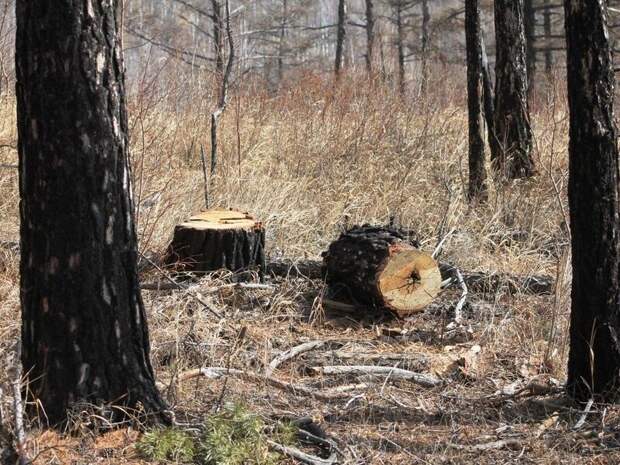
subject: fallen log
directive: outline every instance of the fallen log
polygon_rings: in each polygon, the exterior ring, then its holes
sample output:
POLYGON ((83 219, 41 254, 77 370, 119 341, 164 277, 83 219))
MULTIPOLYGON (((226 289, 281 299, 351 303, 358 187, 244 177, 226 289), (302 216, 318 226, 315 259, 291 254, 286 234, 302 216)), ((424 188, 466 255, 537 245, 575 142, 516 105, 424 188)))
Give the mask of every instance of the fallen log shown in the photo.
POLYGON ((174 266, 178 271, 205 272, 227 269, 234 272, 250 270, 255 270, 262 274, 265 269, 265 233, 262 223, 248 214, 232 210, 208 210, 191 217, 190 220, 175 227, 173 238, 169 246, 164 259, 164 263, 169 266, 174 266))
POLYGON ((437 264, 431 256, 413 247, 399 231, 389 228, 365 225, 355 227, 344 233, 332 243, 323 255, 324 268, 326 281, 331 287, 342 286, 348 290, 352 300, 370 304, 389 309, 401 318, 424 309, 440 293, 442 278, 437 264))
POLYGON ((430 369, 430 361, 427 355, 420 353, 367 353, 354 351, 334 350, 308 353, 303 356, 306 364, 317 366, 327 361, 332 364, 337 363, 347 363, 355 365, 363 365, 386 366, 391 368, 398 364, 398 368, 403 368, 411 371, 420 372, 430 369))
POLYGON ((318 374, 327 375, 357 375, 384 376, 390 379, 405 380, 410 381, 421 386, 430 388, 439 386, 443 384, 443 380, 431 375, 418 373, 411 371, 398 368, 382 366, 320 366, 316 367, 312 367, 312 371, 318 374))

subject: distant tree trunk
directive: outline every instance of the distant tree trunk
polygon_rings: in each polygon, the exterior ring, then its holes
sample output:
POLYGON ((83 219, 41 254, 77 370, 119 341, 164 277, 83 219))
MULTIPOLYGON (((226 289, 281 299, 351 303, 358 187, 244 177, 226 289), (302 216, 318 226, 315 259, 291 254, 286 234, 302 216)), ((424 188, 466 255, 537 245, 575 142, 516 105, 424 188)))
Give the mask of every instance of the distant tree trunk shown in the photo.
POLYGON ((219 80, 223 76, 224 70, 223 45, 223 20, 221 10, 221 6, 218 0, 211 0, 212 10, 213 33, 214 47, 216 69, 216 73, 219 80))
POLYGON ((339 0, 338 7, 337 39, 336 49, 335 66, 335 71, 336 77, 339 77, 341 70, 343 60, 344 46, 346 31, 345 27, 346 21, 346 5, 345 0, 339 0))
POLYGON ((365 58, 366 62, 366 68, 369 75, 372 74, 372 63, 374 43, 374 28, 375 24, 373 0, 365 0, 366 10, 366 25, 367 45, 367 49, 365 58))
POLYGON ((282 0, 282 16, 280 24, 279 44, 278 49, 277 67, 278 79, 278 83, 282 82, 283 76, 283 61, 285 41, 287 23, 288 9, 288 0, 282 0))
POLYGON ((545 7, 543 15, 544 26, 545 46, 544 59, 545 57, 545 72, 549 78, 552 74, 553 60, 553 52, 550 45, 552 31, 551 24, 551 4, 550 0, 545 0, 545 7))
POLYGON ((620 251, 619 247, 620 227, 618 213, 618 152, 613 110, 614 76, 611 49, 608 39, 606 2, 594 2, 582 0, 564 0, 567 45, 567 81, 570 113, 569 168, 569 196, 573 274, 570 343, 567 389, 577 400, 584 401, 594 396, 597 400, 610 401, 618 400, 620 381, 620 251))
POLYGON ((480 29, 480 14, 477 0, 466 0, 465 7, 465 27, 467 58, 468 121, 469 125, 469 200, 483 200, 485 195, 485 181, 486 175, 484 163, 484 143, 481 124, 482 76, 482 63, 480 29))
POLYGON ((403 8, 400 0, 396 5, 396 16, 397 38, 397 46, 398 68, 398 84, 399 92, 404 95, 405 91, 405 65, 404 42, 404 28, 402 14, 403 8))
POLYGON ((535 85, 536 63, 537 58, 536 53, 536 17, 533 0, 524 0, 524 25, 526 48, 526 54, 528 94, 528 98, 531 98, 535 85))
POLYGON ((139 288, 137 269, 137 241, 133 221, 122 49, 120 41, 120 2, 57 2, 52 9, 46 0, 17 0, 16 5, 17 30, 16 35, 17 104, 20 189, 21 249, 22 361, 28 380, 28 398, 37 399, 51 425, 64 422, 73 405, 85 402, 105 407, 105 416, 119 417, 124 410, 111 408, 112 403, 128 409, 142 408, 162 419, 165 406, 155 386, 154 374, 149 359, 149 340, 145 311, 139 288))
POLYGON ((495 166, 503 177, 510 179, 528 177, 534 175, 534 163, 532 157, 532 135, 529 118, 529 109, 527 97, 527 75, 525 41, 523 17, 523 0, 495 0, 496 57, 496 75, 494 129, 500 145, 499 159, 494 160, 495 166))
POLYGON ((431 18, 428 0, 422 0, 421 7, 422 5, 422 39, 421 62, 421 80, 420 93, 422 94, 426 93, 426 87, 428 79, 428 56, 430 44, 430 24, 431 18))

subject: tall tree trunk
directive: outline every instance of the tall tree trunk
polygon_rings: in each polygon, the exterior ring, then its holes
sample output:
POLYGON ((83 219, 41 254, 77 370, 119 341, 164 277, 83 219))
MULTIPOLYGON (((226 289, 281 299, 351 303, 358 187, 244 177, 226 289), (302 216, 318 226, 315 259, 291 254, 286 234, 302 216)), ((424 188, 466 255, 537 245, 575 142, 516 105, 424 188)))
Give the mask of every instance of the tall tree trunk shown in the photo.
POLYGON ((223 21, 221 7, 219 0, 211 0, 212 10, 212 14, 211 19, 213 23, 213 31, 214 49, 216 69, 216 74, 219 80, 222 78, 224 72, 223 43, 224 36, 223 31, 223 21))
POLYGON ((335 66, 335 71, 336 77, 339 77, 341 70, 343 59, 344 48, 344 44, 346 32, 345 26, 346 20, 346 5, 345 0, 339 0, 338 7, 337 37, 336 49, 335 66))
POLYGON ((425 94, 428 78, 428 56, 430 45, 430 24, 431 18, 428 0, 422 0, 421 6, 422 8, 422 34, 421 67, 421 80, 420 93, 425 94))
POLYGON ((552 32, 551 21, 551 4, 550 0, 545 0, 544 7, 545 5, 543 16, 544 25, 545 47, 544 55, 545 63, 545 72, 548 78, 552 75, 553 60, 553 52, 550 44, 552 32))
POLYGON ((141 407, 161 418, 165 406, 155 386, 154 374, 149 359, 149 339, 145 312, 139 289, 137 269, 137 243, 134 225, 128 154, 127 121, 120 27, 121 2, 57 2, 52 8, 46 0, 17 0, 16 5, 17 28, 16 37, 17 103, 20 189, 21 248, 22 362, 28 377, 28 397, 38 399, 51 425, 63 422, 72 405, 82 402, 105 406, 110 417, 118 416, 124 410, 109 408, 112 403, 131 409, 141 407))
POLYGON ((532 157, 532 135, 529 118, 529 110, 527 96, 527 77, 525 39, 523 17, 523 0, 495 0, 496 58, 496 74, 494 128, 501 148, 494 163, 501 176, 511 179, 532 176, 534 172, 534 163, 532 157))
POLYGON ((374 9, 373 0, 365 0, 366 12, 366 25, 367 45, 367 49, 365 58, 366 62, 366 68, 369 75, 373 74, 372 73, 373 47, 374 49, 374 28, 375 24, 374 9))
POLYGON ((535 86, 536 62, 537 57, 536 54, 536 17, 533 0, 524 0, 524 26, 526 46, 526 53, 528 96, 530 100, 535 86))
POLYGON ((495 133, 494 122, 494 86, 491 75, 482 29, 481 28, 479 34, 482 72, 483 94, 483 100, 484 116, 487 128, 487 136, 492 160, 498 160, 501 148, 499 144, 498 139, 495 133))
POLYGON ((569 168, 569 197, 573 275, 569 362, 567 389, 577 399, 583 401, 594 395, 598 400, 613 401, 618 399, 620 380, 620 257, 618 203, 618 152, 613 110, 614 76, 610 45, 608 39, 606 2, 595 2, 583 0, 564 0, 567 45, 567 81, 570 113, 569 168))
POLYGON ((465 7, 465 27, 467 58, 468 121, 469 129, 469 200, 480 200, 485 198, 485 181, 486 175, 484 163, 484 145, 481 122, 482 78, 482 62, 480 28, 480 14, 477 0, 466 0, 465 7))
POLYGON ((396 5, 396 16, 397 38, 397 49, 398 71, 398 84, 399 92, 404 95, 405 91, 405 65, 404 42, 404 28, 402 14, 403 7, 400 1, 396 5))

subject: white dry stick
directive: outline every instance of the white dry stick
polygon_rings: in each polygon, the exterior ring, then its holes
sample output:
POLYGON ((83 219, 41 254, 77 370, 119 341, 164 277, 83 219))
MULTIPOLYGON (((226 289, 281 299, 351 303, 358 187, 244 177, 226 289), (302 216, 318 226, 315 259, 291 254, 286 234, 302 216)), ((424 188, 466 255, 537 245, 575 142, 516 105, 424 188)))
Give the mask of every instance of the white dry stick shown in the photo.
POLYGON ((321 347, 325 345, 326 341, 315 340, 298 345, 288 350, 283 352, 274 358, 270 363, 266 369, 265 374, 266 376, 270 376, 281 364, 301 354, 321 347))
POLYGON ((457 230, 453 227, 439 242, 436 247, 432 254, 432 258, 435 259, 439 256, 443 248, 444 243, 448 240, 447 239, 457 230))
POLYGON ((468 293, 468 289, 463 277, 459 269, 455 267, 455 272, 457 279, 458 283, 462 290, 462 294, 455 308, 455 312, 454 321, 458 324, 460 324, 462 320, 462 310, 465 303, 467 299, 468 293))
POLYGON ((30 462, 25 451, 26 437, 23 418, 23 405, 21 389, 21 380, 22 376, 21 363, 21 344, 17 341, 15 349, 14 373, 11 382, 13 390, 13 401, 15 420, 16 451, 18 455, 18 461, 19 465, 28 465, 30 462))
POLYGON ((332 465, 337 463, 337 457, 334 452, 329 458, 325 459, 307 454, 298 449, 289 446, 285 446, 270 440, 266 440, 270 447, 278 452, 279 452, 295 459, 308 465, 332 465))
POLYGON ((578 430, 584 426, 587 417, 592 407, 594 402, 591 398, 587 403, 580 418, 578 422, 574 425, 573 430, 578 430))
POLYGON ((345 374, 352 375, 374 375, 378 376, 385 375, 389 375, 390 379, 407 380, 424 387, 430 388, 439 386, 443 384, 443 380, 431 375, 418 373, 403 369, 386 366, 363 366, 332 366, 312 367, 312 371, 325 375, 341 375, 345 374))

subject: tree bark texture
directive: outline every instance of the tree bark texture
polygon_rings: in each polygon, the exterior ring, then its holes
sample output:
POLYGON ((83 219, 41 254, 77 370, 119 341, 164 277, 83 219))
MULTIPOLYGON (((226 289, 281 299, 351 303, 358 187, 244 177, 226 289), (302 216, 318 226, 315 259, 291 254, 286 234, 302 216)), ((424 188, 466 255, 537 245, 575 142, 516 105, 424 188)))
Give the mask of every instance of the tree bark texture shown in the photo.
POLYGON ((211 18, 213 25, 213 42, 215 58, 216 74, 218 79, 222 79, 224 72, 224 57, 223 53, 224 45, 224 25, 222 15, 221 6, 219 0, 211 0, 212 10, 212 14, 211 18))
POLYGON ((483 200, 485 195, 485 182, 486 174, 484 162, 484 142, 482 132, 481 116, 482 86, 482 59, 480 35, 480 15, 478 0, 466 0, 465 7, 465 26, 467 61, 468 122, 469 134, 469 189, 468 194, 470 200, 483 200))
POLYGON ((614 88, 614 73, 607 24, 607 2, 593 2, 582 0, 564 0, 566 27, 567 53, 567 79, 570 116, 569 165, 569 197, 573 274, 570 343, 567 389, 577 400, 585 401, 593 395, 598 399, 609 401, 617 400, 620 383, 620 267, 618 199, 618 152, 613 110, 614 88))
POLYGON ((500 175, 509 179, 528 177, 534 175, 534 163, 532 157, 532 134, 529 118, 529 109, 527 95, 527 76, 523 5, 523 0, 495 0, 496 74, 494 128, 500 148, 493 161, 500 175))
POLYGON ((335 73, 337 78, 340 74, 343 61, 344 46, 346 31, 345 25, 346 23, 346 4, 345 0, 338 0, 338 11, 337 34, 336 52, 335 61, 335 73))
POLYGON ((331 243, 327 251, 323 253, 325 280, 333 288, 343 288, 347 290, 346 294, 351 300, 389 309, 401 317, 423 310, 440 292, 441 276, 437 263, 428 255, 417 250, 400 231, 388 228, 365 225, 354 227, 340 236, 338 240, 331 243))
MULTIPOLYGON (((101 405, 117 404, 130 409, 140 407, 161 417, 165 406, 155 386, 154 374, 149 359, 149 340, 145 311, 140 294, 136 264, 137 246, 131 194, 123 65, 120 38, 120 2, 49 2, 41 0, 17 0, 16 5, 17 29, 16 41, 17 105, 20 191, 21 245, 22 364, 28 377, 29 400, 38 399, 50 424, 65 421, 68 408, 79 402, 101 405)), ((111 417, 119 416, 122 410, 109 410, 111 417)))
POLYGON ((421 40, 422 44, 421 51, 421 83, 420 90, 422 95, 426 93, 428 78, 428 57, 430 45, 430 24, 431 18, 429 4, 429 0, 422 0, 421 6, 422 10, 422 29, 421 40))
POLYGON ((365 58, 367 71, 370 75, 372 72, 372 67, 374 43, 374 33, 375 21, 373 0, 365 0, 366 12, 366 25, 367 45, 367 49, 365 58))
POLYGON ((524 0, 524 28, 526 44, 526 58, 528 93, 528 98, 531 98, 534 88, 536 69, 536 63, 537 59, 536 50, 536 11, 534 8, 534 0, 524 0))

